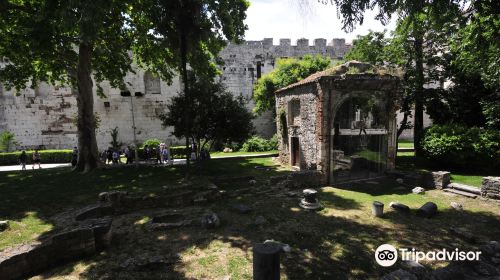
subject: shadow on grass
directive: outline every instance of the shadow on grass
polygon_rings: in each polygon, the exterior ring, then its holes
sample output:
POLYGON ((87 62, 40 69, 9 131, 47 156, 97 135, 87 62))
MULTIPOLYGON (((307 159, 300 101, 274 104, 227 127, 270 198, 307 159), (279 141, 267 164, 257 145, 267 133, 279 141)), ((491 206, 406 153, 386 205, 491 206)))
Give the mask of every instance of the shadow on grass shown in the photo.
MULTIPOLYGON (((41 278, 76 276, 81 279, 221 279, 228 275, 233 279, 252 279, 252 245, 272 238, 292 246, 292 252, 282 256, 282 275, 290 279, 359 279, 378 278, 396 268, 382 268, 376 264, 373 255, 375 248, 386 243, 429 251, 449 247, 464 248, 469 245, 448 233, 449 227, 464 227, 485 239, 494 239, 500 237, 500 228, 493 226, 500 223, 500 217, 488 212, 456 212, 446 209, 434 218, 424 219, 387 210, 384 219, 371 218, 369 203, 352 194, 341 195, 331 192, 322 192, 319 197, 328 209, 318 212, 309 212, 298 207, 298 199, 294 198, 249 194, 223 200, 203 207, 215 211, 221 219, 222 226, 211 231, 196 226, 160 231, 151 231, 138 221, 151 214, 144 212, 116 217, 114 223, 115 234, 113 245, 106 251, 92 258, 47 271, 41 278), (158 264, 148 268, 127 268, 124 264, 130 259, 143 256, 172 256, 172 262, 164 265, 158 264), (237 203, 247 204, 254 209, 250 214, 243 215, 232 210, 231 205, 237 203), (258 216, 263 216, 267 222, 259 226, 254 223, 258 216), (340 210, 335 212, 346 217, 329 214, 330 209, 340 210), (489 229, 477 232, 480 227, 489 229)), ((36 197, 28 198, 30 203, 19 204, 16 211, 12 211, 12 217, 30 209, 41 209, 47 215, 52 212, 37 204, 48 202, 52 205, 62 202, 66 208, 80 202, 95 202, 98 193, 107 189, 121 189, 148 193, 160 189, 163 184, 174 183, 184 175, 180 169, 145 168, 133 173, 133 169, 91 174, 92 179, 84 179, 80 182, 60 174, 53 183, 59 180, 74 182, 66 190, 60 182, 61 194, 47 195, 38 201, 36 197), (72 198, 73 191, 83 197, 75 202, 72 198), (93 188, 90 182, 99 182, 99 187, 93 188), (77 192, 88 185, 91 190, 77 192), (63 201, 64 197, 69 195, 71 201, 63 201)), ((259 180, 288 172, 278 170, 270 160, 231 160, 224 161, 218 160, 216 164, 206 163, 197 171, 204 176, 230 175, 254 176, 259 180)), ((347 190, 375 196, 409 193, 398 184, 381 181, 377 184, 359 183, 341 187, 347 190)), ((11 196, 16 194, 12 181, 6 185, 1 182, 0 188, 8 187, 11 196)), ((51 189, 44 183, 40 188, 51 189)), ((235 188, 245 185, 235 183, 235 188)), ((16 207, 15 201, 9 205, 16 207)))
POLYGON ((346 198, 335 194, 336 193, 330 192, 322 192, 320 195, 321 202, 324 206, 328 208, 345 209, 359 209, 361 208, 361 204, 355 200, 353 199, 346 198))
POLYGON ((335 185, 336 188, 369 194, 373 196, 377 196, 394 194, 401 195, 412 193, 412 188, 404 184, 397 183, 394 179, 385 177, 387 178, 380 178, 371 180, 367 180, 355 182, 343 183, 335 185))

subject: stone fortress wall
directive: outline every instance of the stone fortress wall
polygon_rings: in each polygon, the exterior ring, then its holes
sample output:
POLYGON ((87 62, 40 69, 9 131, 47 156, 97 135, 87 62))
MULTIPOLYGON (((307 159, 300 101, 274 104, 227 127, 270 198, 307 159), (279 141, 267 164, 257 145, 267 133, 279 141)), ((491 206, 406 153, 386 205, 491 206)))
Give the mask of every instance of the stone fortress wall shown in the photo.
MULTIPOLYGON (((132 115, 135 119, 136 133, 138 143, 150 138, 158 138, 172 144, 182 143, 171 135, 172 128, 163 128, 157 116, 165 110, 170 98, 180 92, 181 84, 177 76, 170 85, 142 69, 134 69, 136 74, 129 73, 125 78, 127 91, 112 88, 106 81, 101 85, 107 98, 98 98, 94 86, 94 109, 101 121, 96 134, 99 149, 105 149, 111 140, 110 130, 118 126, 119 131, 119 140, 125 144, 133 144, 133 137, 132 115)), ((41 146, 48 149, 71 148, 77 144, 77 128, 73 121, 77 113, 76 99, 68 87, 56 87, 42 83, 35 89, 24 89, 16 96, 14 90, 8 90, 0 84, 0 131, 9 131, 14 133, 20 148, 33 148, 41 146)), ((311 46, 308 39, 299 39, 293 46, 290 39, 280 39, 279 44, 274 46, 272 37, 259 41, 247 41, 240 44, 230 43, 218 54, 224 63, 222 67, 222 81, 235 96, 241 96, 247 101, 248 109, 252 109, 254 105, 252 94, 254 83, 264 74, 273 70, 277 59, 291 57, 301 58, 307 54, 328 56, 332 59, 341 59, 350 48, 344 39, 333 39, 328 45, 326 39, 315 39, 311 46)), ((256 133, 265 137, 270 137, 277 131, 271 111, 254 120, 256 133)))

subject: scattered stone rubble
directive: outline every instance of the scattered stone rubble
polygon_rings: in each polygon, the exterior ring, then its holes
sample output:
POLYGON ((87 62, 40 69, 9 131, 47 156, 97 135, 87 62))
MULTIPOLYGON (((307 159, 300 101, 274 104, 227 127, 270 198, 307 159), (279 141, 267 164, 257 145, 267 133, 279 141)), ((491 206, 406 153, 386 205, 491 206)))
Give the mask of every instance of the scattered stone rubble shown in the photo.
MULTIPOLYGON (((155 196, 139 196, 120 191, 101 192, 98 197, 98 203, 73 211, 61 213, 55 217, 60 229, 53 233, 37 241, 13 247, 0 252, 0 279, 5 280, 15 279, 30 276, 49 268, 92 255, 106 248, 111 244, 113 216, 124 214, 143 209, 179 206, 187 206, 195 204, 196 199, 202 198, 207 201, 215 201, 222 196, 219 190, 213 183, 199 187, 193 187, 189 189, 177 189, 174 193, 171 188, 164 188, 166 193, 155 196)), ((191 225, 192 220, 180 214, 164 213, 166 214, 155 216, 150 224, 151 229, 162 230, 191 225)), ((208 224, 217 226, 221 223, 216 216, 212 216, 208 224)), ((139 263, 136 263, 136 267, 145 267, 139 263)), ((145 266, 149 263, 159 263, 147 261, 145 266)))
POLYGON ((425 193, 425 189, 421 187, 414 187, 416 188, 412 189, 412 192, 415 194, 423 194, 425 193))

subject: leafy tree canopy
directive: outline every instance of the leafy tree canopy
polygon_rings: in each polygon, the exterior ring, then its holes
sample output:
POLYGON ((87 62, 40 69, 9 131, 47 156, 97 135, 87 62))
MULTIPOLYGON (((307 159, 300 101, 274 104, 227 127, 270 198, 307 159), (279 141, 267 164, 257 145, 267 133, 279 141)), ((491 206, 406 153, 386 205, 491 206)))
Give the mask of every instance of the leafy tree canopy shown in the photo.
POLYGON ((209 81, 205 79, 196 79, 191 75, 190 101, 187 101, 184 94, 173 97, 168 105, 165 113, 159 116, 164 126, 171 126, 174 128, 173 135, 179 138, 188 136, 200 149, 217 142, 221 143, 242 142, 250 136, 253 131, 252 120, 253 116, 245 107, 243 100, 235 98, 231 93, 227 92, 222 84, 209 81), (192 111, 196 113, 190 121, 190 130, 186 136, 186 120, 184 117, 186 107, 190 107, 192 111))
POLYGON ((389 39, 385 38, 386 31, 380 32, 375 32, 370 30, 368 34, 363 36, 359 35, 358 34, 357 39, 353 40, 353 46, 350 50, 345 56, 345 60, 357 60, 363 62, 369 63, 373 65, 379 65, 383 64, 386 59, 385 54, 385 49, 388 44, 389 39))
POLYGON ((257 82, 254 88, 253 95, 256 105, 254 110, 257 114, 261 114, 266 111, 271 110, 274 112, 275 106, 275 97, 274 92, 279 89, 299 81, 314 73, 327 69, 331 64, 330 58, 306 55, 301 59, 290 58, 282 59, 278 59, 274 70, 262 76, 257 82))

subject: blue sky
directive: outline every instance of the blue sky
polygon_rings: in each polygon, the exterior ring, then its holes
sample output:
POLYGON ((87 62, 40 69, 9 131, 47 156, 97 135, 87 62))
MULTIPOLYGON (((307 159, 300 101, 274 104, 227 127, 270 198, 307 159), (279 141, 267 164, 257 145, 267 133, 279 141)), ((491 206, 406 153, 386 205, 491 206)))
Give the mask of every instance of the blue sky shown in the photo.
POLYGON ((305 12, 306 16, 301 8, 298 4, 299 0, 250 0, 251 5, 248 10, 246 23, 249 28, 246 33, 246 40, 261 40, 266 37, 274 38, 274 43, 278 44, 280 38, 291 38, 293 44, 297 38, 309 38, 311 45, 314 38, 324 38, 329 41, 333 38, 345 38, 348 43, 358 35, 365 35, 369 29, 376 31, 381 31, 385 29, 389 31, 393 30, 395 26, 395 21, 394 17, 387 26, 383 26, 380 22, 373 19, 377 11, 368 11, 365 15, 364 24, 356 27, 353 32, 349 33, 344 32, 341 28, 341 20, 337 16, 336 10, 335 6, 322 4, 317 0, 304 0, 309 2, 309 7, 305 12))

